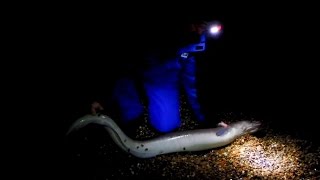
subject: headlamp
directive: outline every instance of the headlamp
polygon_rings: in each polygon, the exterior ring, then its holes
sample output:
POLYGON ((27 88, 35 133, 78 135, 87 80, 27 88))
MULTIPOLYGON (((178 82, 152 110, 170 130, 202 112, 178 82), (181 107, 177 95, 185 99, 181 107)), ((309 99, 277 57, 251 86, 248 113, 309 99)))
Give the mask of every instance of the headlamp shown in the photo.
POLYGON ((182 59, 188 58, 189 53, 198 52, 204 51, 206 48, 206 39, 209 38, 219 38, 220 34, 221 35, 223 28, 223 26, 218 21, 214 21, 209 23, 208 23, 207 27, 205 31, 200 37, 200 42, 188 45, 180 49, 179 53, 181 58, 184 58, 182 59))

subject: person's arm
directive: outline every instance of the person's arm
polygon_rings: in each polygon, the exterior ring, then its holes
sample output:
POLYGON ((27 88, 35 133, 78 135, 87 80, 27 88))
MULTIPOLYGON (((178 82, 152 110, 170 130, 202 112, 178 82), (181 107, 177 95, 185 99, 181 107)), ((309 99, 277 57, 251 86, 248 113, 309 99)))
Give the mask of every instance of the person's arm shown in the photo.
POLYGON ((102 105, 99 103, 101 102, 95 101, 91 103, 91 113, 92 115, 96 115, 99 111, 103 111, 104 109, 102 105))

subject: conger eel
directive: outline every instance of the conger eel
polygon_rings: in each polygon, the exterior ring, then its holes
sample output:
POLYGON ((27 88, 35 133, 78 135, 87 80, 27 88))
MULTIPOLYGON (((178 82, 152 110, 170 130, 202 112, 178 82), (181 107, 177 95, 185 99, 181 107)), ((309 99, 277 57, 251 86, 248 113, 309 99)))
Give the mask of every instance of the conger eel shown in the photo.
POLYGON ((74 122, 67 133, 67 134, 84 127, 89 124, 93 123, 104 126, 115 143, 123 150, 139 158, 151 158, 162 154, 175 153, 173 152, 201 151, 224 146, 229 144, 242 135, 255 132, 259 129, 261 123, 256 121, 251 122, 249 121, 240 121, 232 123, 225 127, 221 127, 204 129, 199 129, 169 133, 152 139, 141 141, 135 140, 127 136, 111 118, 105 115, 93 116, 95 115, 85 115, 74 122))

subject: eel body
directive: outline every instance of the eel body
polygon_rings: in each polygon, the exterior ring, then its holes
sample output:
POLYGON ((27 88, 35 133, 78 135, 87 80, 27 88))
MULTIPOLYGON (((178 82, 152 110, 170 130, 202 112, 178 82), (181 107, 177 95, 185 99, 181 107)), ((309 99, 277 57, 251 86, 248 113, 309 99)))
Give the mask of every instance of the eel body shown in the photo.
POLYGON ((226 127, 221 127, 204 129, 200 129, 169 133, 158 137, 142 141, 135 140, 127 136, 112 119, 105 115, 94 116, 92 115, 87 115, 80 118, 72 124, 67 134, 80 129, 89 124, 94 123, 105 127, 105 128, 115 143, 123 150, 139 158, 151 158, 158 155, 172 153, 176 152, 199 151, 211 149, 224 146, 230 144, 237 138, 245 134, 256 132, 261 124, 258 122, 241 121, 230 124, 226 127))

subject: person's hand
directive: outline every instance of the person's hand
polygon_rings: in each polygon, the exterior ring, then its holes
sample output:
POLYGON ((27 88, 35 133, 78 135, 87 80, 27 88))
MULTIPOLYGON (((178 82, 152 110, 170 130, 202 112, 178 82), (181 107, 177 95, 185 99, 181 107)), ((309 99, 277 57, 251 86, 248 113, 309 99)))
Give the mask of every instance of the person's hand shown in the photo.
POLYGON ((224 127, 224 128, 228 127, 228 124, 227 124, 222 121, 219 123, 218 122, 218 126, 224 127))
POLYGON ((91 113, 94 115, 96 115, 98 111, 100 111, 104 110, 104 109, 100 103, 95 101, 91 104, 91 113))

